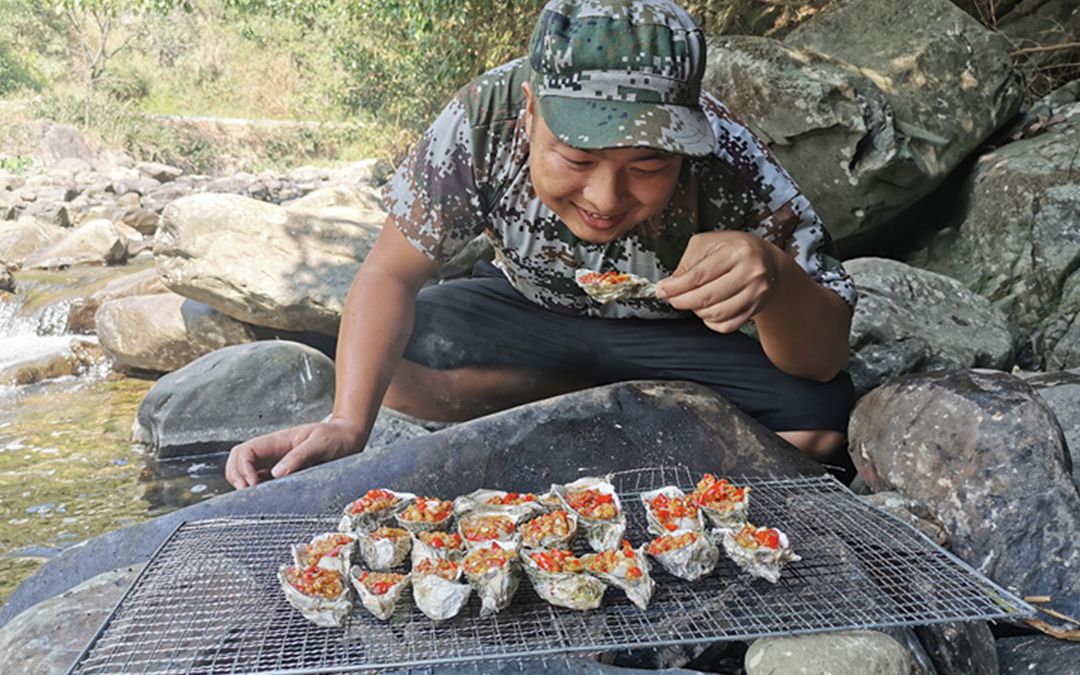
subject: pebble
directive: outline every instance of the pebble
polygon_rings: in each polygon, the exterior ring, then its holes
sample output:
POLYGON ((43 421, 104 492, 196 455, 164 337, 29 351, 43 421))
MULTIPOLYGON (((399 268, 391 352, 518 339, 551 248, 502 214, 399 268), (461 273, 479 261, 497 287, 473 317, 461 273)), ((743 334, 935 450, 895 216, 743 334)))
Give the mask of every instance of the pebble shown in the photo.
POLYGON ((208 487, 204 484, 196 484, 190 488, 190 492, 196 494, 204 492, 208 487))

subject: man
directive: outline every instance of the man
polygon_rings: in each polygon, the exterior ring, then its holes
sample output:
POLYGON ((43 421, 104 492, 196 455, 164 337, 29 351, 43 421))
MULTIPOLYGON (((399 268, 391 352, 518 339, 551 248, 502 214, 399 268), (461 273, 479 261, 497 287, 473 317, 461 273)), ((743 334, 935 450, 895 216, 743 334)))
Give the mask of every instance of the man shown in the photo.
POLYGON ((829 253, 829 239, 806 199, 758 140, 714 98, 699 91, 705 63, 704 37, 687 13, 669 0, 554 0, 547 5, 532 36, 529 56, 488 72, 463 89, 442 113, 384 190, 389 216, 377 243, 361 267, 347 297, 339 334, 335 407, 330 420, 261 436, 232 449, 226 476, 238 488, 362 450, 380 404, 431 420, 459 420, 590 385, 629 379, 686 379, 708 385, 814 458, 825 458, 841 444, 853 397, 850 379, 841 370, 848 354, 847 338, 855 295, 850 279, 829 253), (573 281, 577 269, 630 272, 658 282, 657 298, 621 300, 605 305, 590 299, 573 281), (451 256, 482 231, 497 250, 495 265, 478 265, 473 278, 420 289, 451 256), (750 325, 758 340, 740 331, 750 325))

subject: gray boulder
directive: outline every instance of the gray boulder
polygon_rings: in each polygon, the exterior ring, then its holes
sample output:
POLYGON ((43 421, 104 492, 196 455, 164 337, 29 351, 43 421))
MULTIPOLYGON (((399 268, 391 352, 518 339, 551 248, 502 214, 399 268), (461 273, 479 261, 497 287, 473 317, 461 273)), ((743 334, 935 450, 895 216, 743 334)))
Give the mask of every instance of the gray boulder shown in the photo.
POLYGON ((134 441, 151 447, 159 458, 227 451, 238 442, 282 428, 320 420, 331 412, 334 387, 334 363, 320 352, 300 344, 281 341, 266 341, 227 347, 210 353, 163 377, 156 382, 139 406, 132 434, 134 441))
POLYGON ((970 291, 961 283, 949 277, 919 269, 900 262, 881 258, 858 258, 844 263, 855 282, 860 294, 850 333, 852 355, 848 365, 858 395, 864 394, 892 377, 915 372, 974 367, 1006 369, 1012 365, 1012 340, 1005 317, 986 299, 970 291))
POLYGON ((987 623, 978 621, 962 623, 952 623, 917 626, 913 628, 921 644, 929 656, 937 672, 941 675, 997 675, 1000 671, 994 637, 987 623))
POLYGON ((1067 615, 1080 615, 1080 495, 1071 479, 1069 461, 1060 427, 1052 411, 1030 386, 1012 375, 988 371, 957 371, 908 376, 874 390, 859 401, 849 427, 849 449, 860 475, 873 491, 894 490, 922 505, 943 526, 955 553, 1004 587, 1013 589, 1021 596, 1053 593, 1052 608, 1067 615))
POLYGON ((1022 98, 1006 41, 946 0, 919 0, 903 3, 884 3, 873 0, 847 0, 834 3, 787 35, 782 45, 760 38, 736 37, 717 39, 710 48, 705 89, 717 92, 731 109, 758 131, 809 197, 840 244, 862 245, 891 219, 935 187, 988 136, 1017 112, 1022 98))
POLYGON ((109 300, 138 295, 155 295, 169 292, 160 281, 155 269, 151 268, 124 275, 114 279, 88 297, 76 298, 71 301, 67 324, 68 330, 72 332, 95 334, 96 330, 95 316, 102 303, 109 300))
POLYGON ((1026 382, 1039 393, 1054 413, 1063 431, 1065 442, 1071 458, 1073 482, 1080 488, 1080 369, 1072 371, 1045 373, 1026 378, 1026 382))
POLYGON ((849 632, 758 639, 751 645, 745 656, 746 675, 819 675, 824 672, 833 675, 911 675, 914 665, 906 648, 889 635, 874 631, 853 631, 849 632))
MULTIPOLYGON (((146 559, 181 521, 222 516, 261 513, 331 513, 374 486, 434 494, 454 495, 493 485, 512 485, 521 490, 544 491, 554 482, 564 482, 586 475, 636 468, 686 465, 692 473, 705 473, 790 476, 822 474, 823 468, 705 387, 687 382, 626 382, 574 393, 514 408, 386 448, 374 449, 215 498, 131 527, 109 533, 58 554, 18 588, 0 611, 0 626, 22 610, 99 573, 146 559)), ((182 412, 184 404, 206 407, 235 399, 234 391, 223 387, 201 392, 203 396, 185 395, 175 408, 182 412)), ((163 406, 159 403, 141 407, 138 420, 145 426, 152 422, 145 414, 163 406)), ((164 378, 177 378, 214 354, 164 378)), ((253 378, 251 362, 236 372, 253 378)), ((193 413, 192 426, 202 418, 193 413)), ((257 363, 265 370, 268 358, 257 363)), ((295 378, 300 367, 288 371, 295 378)), ((251 345, 226 349, 252 349, 251 345)))
POLYGON ((960 280, 971 289, 990 299, 1034 346, 1039 361, 1045 361, 1049 370, 1080 366, 1080 326, 1073 325, 1080 306, 1080 280, 1075 273, 1080 264, 1080 230, 1076 226, 1080 205, 1080 174, 1074 170, 1076 140, 1080 131, 1080 104, 1073 104, 1061 110, 1062 120, 1047 127, 1043 133, 1028 139, 1015 141, 981 157, 964 188, 958 224, 938 234, 912 262, 960 280))
POLYGON ((0 222, 0 261, 11 265, 22 266, 27 258, 36 251, 44 249, 63 238, 67 232, 64 228, 28 216, 24 216, 14 221, 0 222))
POLYGON ((105 301, 96 312, 95 323, 98 336, 105 351, 113 357, 120 368, 160 372, 174 371, 217 349, 253 341, 255 335, 250 327, 201 303, 187 299, 174 293, 163 293, 119 298, 105 301))
POLYGON ((72 230, 56 243, 29 256, 24 263, 24 268, 49 269, 81 264, 113 264, 123 262, 127 256, 127 242, 111 221, 104 219, 98 219, 87 222, 72 230))
POLYGON ((1014 637, 997 640, 998 657, 1001 665, 1001 675, 1064 675, 1077 672, 1077 665, 1080 661, 1080 644, 1067 642, 1046 636, 1032 636, 1028 637, 1014 637))
POLYGON ((177 199, 166 208, 154 244, 155 261, 164 283, 173 291, 206 304, 230 316, 255 325, 288 330, 313 330, 332 335, 336 333, 346 293, 359 267, 381 229, 381 219, 366 218, 351 209, 336 208, 331 216, 294 211, 233 195, 201 194, 177 199))
POLYGON ((381 211, 383 207, 377 192, 372 188, 360 185, 352 187, 343 187, 321 188, 313 191, 299 198, 282 203, 282 206, 295 210, 307 210, 331 207, 345 207, 365 211, 381 211))

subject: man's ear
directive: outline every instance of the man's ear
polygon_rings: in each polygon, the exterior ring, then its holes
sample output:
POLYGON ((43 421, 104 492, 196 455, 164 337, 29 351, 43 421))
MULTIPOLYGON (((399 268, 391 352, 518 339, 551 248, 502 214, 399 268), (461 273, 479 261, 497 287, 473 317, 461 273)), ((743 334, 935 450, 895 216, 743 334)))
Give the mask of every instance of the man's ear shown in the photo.
POLYGON ((530 83, 528 82, 523 82, 521 86, 526 98, 526 120, 526 130, 531 129, 531 125, 535 114, 535 100, 532 95, 530 83))

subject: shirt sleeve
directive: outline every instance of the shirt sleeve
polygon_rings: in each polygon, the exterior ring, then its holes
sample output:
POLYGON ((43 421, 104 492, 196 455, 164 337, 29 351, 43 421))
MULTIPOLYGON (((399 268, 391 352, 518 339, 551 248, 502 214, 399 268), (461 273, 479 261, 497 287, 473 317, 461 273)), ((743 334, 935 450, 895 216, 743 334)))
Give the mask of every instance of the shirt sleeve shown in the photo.
POLYGON ((717 156, 733 168, 745 185, 750 196, 744 228, 785 250, 816 283, 837 293, 853 311, 858 298, 853 281, 838 259, 833 242, 809 201, 761 140, 716 99, 709 97, 703 102, 717 137, 717 156))
POLYGON ((413 245, 430 259, 438 263, 446 262, 483 231, 485 219, 474 169, 472 139, 466 108, 459 96, 451 101, 398 168, 381 193, 391 222, 413 245))

